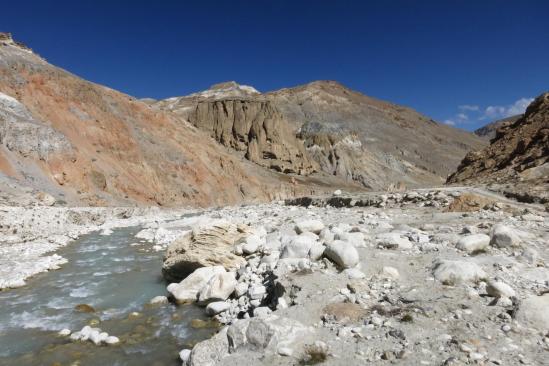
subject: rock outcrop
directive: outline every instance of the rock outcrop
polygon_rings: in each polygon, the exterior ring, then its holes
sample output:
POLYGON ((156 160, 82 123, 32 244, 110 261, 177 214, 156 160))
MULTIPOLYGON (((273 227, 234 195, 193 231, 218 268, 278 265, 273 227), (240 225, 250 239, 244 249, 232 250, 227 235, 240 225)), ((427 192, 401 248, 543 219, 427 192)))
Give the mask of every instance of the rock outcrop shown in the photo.
POLYGON ((284 119, 277 109, 270 101, 261 99, 224 99, 203 100, 198 102, 195 109, 189 115, 189 121, 198 128, 207 132, 220 143, 235 150, 244 152, 247 159, 262 166, 284 173, 291 173, 306 175, 314 172, 315 166, 306 153, 302 142, 297 139, 288 123, 284 119))
POLYGON ((528 107, 523 117, 512 123, 505 124, 500 127, 490 145, 484 149, 468 153, 459 166, 456 172, 448 178, 448 183, 468 182, 485 183, 505 183, 525 181, 540 183, 549 183, 549 93, 544 93, 535 99, 528 107))
POLYGON ((524 115, 516 115, 512 116, 499 120, 495 121, 475 130, 474 133, 476 135, 487 140, 493 139, 496 135, 497 129, 505 125, 508 125, 514 123, 524 115))

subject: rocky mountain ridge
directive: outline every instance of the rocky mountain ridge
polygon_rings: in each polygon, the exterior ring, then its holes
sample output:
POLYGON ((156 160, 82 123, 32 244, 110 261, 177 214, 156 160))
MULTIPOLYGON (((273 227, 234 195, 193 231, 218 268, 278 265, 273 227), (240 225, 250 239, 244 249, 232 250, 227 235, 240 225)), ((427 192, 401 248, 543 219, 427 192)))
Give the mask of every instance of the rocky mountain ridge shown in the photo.
POLYGON ((530 180, 545 180, 549 178, 549 93, 544 93, 537 97, 528 107, 522 117, 513 122, 507 123, 498 128, 495 136, 490 145, 486 148, 468 153, 459 166, 456 172, 449 177, 448 182, 452 183, 461 182, 506 182, 530 180))
POLYGON ((514 115, 516 116, 511 116, 503 119, 492 122, 474 131, 474 133, 478 136, 489 140, 493 139, 496 135, 496 130, 505 124, 510 123, 514 123, 524 115, 514 115))
MULTIPOLYGON (((225 104, 227 99, 245 106, 268 102, 275 118, 272 125, 284 132, 285 137, 275 141, 289 141, 289 145, 296 147, 300 154, 294 160, 304 167, 313 161, 310 169, 293 170, 305 175, 317 169, 322 173, 368 188, 384 190, 406 185, 415 186, 440 184, 456 167, 461 156, 471 149, 483 146, 484 142, 470 133, 442 125, 410 109, 365 96, 333 81, 318 81, 302 86, 266 93, 249 92, 251 87, 238 85, 234 82, 222 83, 222 87, 214 86, 206 91, 185 96, 171 98, 153 103, 152 108, 171 111, 190 121, 199 128, 212 131, 212 124, 200 122, 196 117, 198 109, 203 110, 205 105, 225 104), (302 154, 301 144, 305 147, 306 154, 302 154)), ((237 117, 237 124, 246 124, 247 116, 241 114, 221 123, 226 131, 231 131, 237 117)), ((225 138, 214 132, 213 137, 228 147, 225 138)), ((266 135, 266 140, 270 140, 272 136, 266 135)), ((207 121, 212 117, 204 117, 207 121)))

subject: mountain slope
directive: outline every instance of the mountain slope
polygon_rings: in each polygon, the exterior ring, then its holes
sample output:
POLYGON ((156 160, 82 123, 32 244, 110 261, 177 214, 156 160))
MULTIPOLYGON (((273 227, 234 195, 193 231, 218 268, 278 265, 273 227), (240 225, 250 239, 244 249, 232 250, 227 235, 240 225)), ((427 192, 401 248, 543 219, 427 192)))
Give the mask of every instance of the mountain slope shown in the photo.
POLYGON ((437 123, 431 119, 411 109, 369 97, 331 81, 318 81, 299 87, 279 90, 268 94, 300 131, 301 136, 306 139, 309 149, 314 150, 325 170, 344 177, 361 181, 364 185, 374 187, 384 187, 396 182, 403 182, 408 185, 415 186, 438 184, 444 180, 447 174, 453 171, 461 159, 470 149, 482 147, 483 142, 470 133, 437 123))
MULTIPOLYGON (((454 171, 462 157, 470 150, 482 147, 486 143, 473 134, 437 123, 411 109, 371 98, 347 88, 336 82, 320 81, 297 87, 261 94, 251 87, 239 85, 233 82, 219 84, 203 92, 184 97, 176 97, 154 103, 155 108, 172 111, 189 120, 197 127, 211 131, 211 121, 218 118, 201 118, 202 122, 193 117, 207 104, 224 103, 236 103, 250 106, 256 103, 267 103, 276 115, 276 129, 283 131, 285 137, 277 140, 280 145, 289 144, 297 149, 297 165, 311 165, 311 169, 301 169, 299 173, 308 174, 313 170, 373 189, 387 189, 402 183, 411 186, 436 185, 444 182, 448 174, 454 171)), ((215 138, 228 147, 227 139, 215 133, 215 138)), ((234 132, 232 116, 231 123, 226 123, 226 130, 234 132)), ((237 123, 245 124, 248 119, 244 114, 237 123)), ((245 142, 250 140, 244 135, 245 142)))
POLYGON ((503 119, 492 122, 474 131, 476 135, 487 140, 492 140, 496 135, 496 130, 505 124, 509 123, 513 123, 523 116, 521 115, 514 115, 516 116, 511 116, 503 119))
POLYGON ((313 192, 316 185, 292 180, 288 176, 257 168, 255 164, 241 159, 175 114, 154 109, 145 103, 111 89, 85 81, 61 69, 54 67, 25 47, 13 41, 8 34, 1 34, 0 41, 0 187, 7 181, 6 176, 26 187, 46 191, 61 201, 77 204, 89 204, 96 205, 138 203, 169 205, 193 204, 197 205, 231 204, 253 200, 265 200, 313 192))
POLYGON ((482 150, 470 152, 463 160, 454 174, 449 177, 448 183, 467 182, 478 182, 483 183, 498 182, 509 183, 519 181, 527 181, 549 183, 549 93, 544 93, 535 99, 528 107, 524 115, 513 123, 505 124, 497 130, 496 135, 489 146, 482 150))

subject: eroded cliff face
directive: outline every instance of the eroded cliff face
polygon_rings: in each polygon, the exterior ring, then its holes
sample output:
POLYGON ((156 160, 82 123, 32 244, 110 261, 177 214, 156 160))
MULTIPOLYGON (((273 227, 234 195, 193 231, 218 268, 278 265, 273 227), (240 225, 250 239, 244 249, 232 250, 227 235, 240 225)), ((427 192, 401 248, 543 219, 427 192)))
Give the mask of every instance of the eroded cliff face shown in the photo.
POLYGON ((544 93, 535 99, 528 107, 524 115, 516 121, 503 124, 497 131, 489 146, 484 149, 468 153, 459 166, 456 172, 449 177, 448 183, 465 182, 489 183, 493 182, 508 183, 516 181, 530 181, 540 183, 549 183, 549 93, 544 93))
POLYGON ((195 109, 189 115, 189 121, 200 129, 206 131, 220 143, 237 151, 245 152, 245 157, 251 161, 265 167, 280 172, 307 175, 315 171, 315 165, 308 156, 302 142, 297 139, 291 128, 271 102, 264 99, 239 99, 203 100, 198 102, 195 109))

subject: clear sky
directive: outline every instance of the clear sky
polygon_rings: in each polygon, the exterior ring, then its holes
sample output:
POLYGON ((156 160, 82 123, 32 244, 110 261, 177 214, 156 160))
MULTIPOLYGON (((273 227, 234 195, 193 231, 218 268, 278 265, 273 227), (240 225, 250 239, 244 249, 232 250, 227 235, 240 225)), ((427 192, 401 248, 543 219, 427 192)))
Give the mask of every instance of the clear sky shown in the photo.
POLYGON ((336 80, 368 95, 412 107, 440 121, 467 129, 473 129, 491 120, 521 111, 530 99, 549 89, 549 1, 436 0, 380 1, 261 1, 139 1, 105 0, 37 1, 11 1, 0 10, 0 31, 7 31, 51 62, 89 80, 106 85, 137 97, 164 98, 202 90, 217 82, 232 80, 253 86, 262 91, 297 85, 320 79, 336 80))

